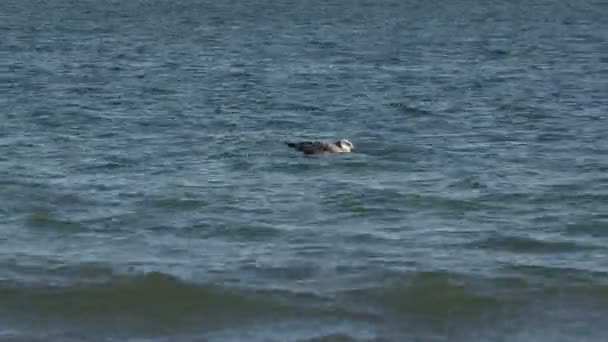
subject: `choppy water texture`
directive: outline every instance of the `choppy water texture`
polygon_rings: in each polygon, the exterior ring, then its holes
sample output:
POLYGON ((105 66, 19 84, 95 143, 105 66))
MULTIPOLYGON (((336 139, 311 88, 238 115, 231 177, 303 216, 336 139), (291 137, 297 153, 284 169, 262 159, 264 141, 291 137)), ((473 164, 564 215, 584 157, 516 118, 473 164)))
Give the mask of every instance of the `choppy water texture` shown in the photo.
POLYGON ((0 6, 0 339, 14 341, 232 341, 599 341, 607 337, 608 295, 608 6, 605 1, 354 1, 217 1, 3 0, 0 6), (358 153, 305 158, 284 146, 284 139, 350 138, 358 153))

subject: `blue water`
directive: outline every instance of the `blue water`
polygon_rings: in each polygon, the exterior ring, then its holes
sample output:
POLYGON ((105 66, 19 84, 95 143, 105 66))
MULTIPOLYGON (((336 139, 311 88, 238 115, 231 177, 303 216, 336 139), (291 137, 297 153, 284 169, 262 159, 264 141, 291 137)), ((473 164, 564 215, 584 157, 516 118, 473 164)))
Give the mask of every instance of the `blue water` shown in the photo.
POLYGON ((418 1, 218 1, 7 0, 0 2, 0 340, 13 341, 545 341, 599 341, 608 333, 608 121, 608 5, 601 1, 493 1, 467 0, 445 3, 418 1), (348 138, 356 145, 356 153, 307 157, 287 148, 283 140, 348 138))

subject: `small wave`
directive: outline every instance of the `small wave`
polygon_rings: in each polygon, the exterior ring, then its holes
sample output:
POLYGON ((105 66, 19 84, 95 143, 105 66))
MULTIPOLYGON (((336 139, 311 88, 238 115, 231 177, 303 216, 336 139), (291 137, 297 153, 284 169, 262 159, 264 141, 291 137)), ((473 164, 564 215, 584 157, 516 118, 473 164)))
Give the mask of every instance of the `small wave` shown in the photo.
POLYGON ((401 112, 414 115, 425 116, 426 116, 434 114, 430 111, 410 105, 405 103, 399 102, 394 102, 389 104, 389 106, 395 108, 401 112))
POLYGON ((158 208, 168 209, 185 210, 195 210, 209 205, 208 201, 193 199, 171 198, 165 198, 152 201, 151 205, 158 208))
POLYGON ((466 198, 455 198, 443 196, 433 195, 410 194, 404 197, 404 201, 410 206, 428 209, 445 209, 459 212, 464 211, 474 211, 489 208, 492 206, 475 199, 475 198, 470 199, 466 198))
POLYGON ((430 210, 446 215, 460 214, 465 211, 477 211, 492 207, 488 204, 473 198, 456 198, 440 195, 409 193, 405 193, 389 189, 376 189, 368 187, 360 187, 357 191, 349 190, 342 191, 338 190, 322 199, 323 207, 329 210, 334 210, 347 211, 356 216, 381 217, 395 217, 401 219, 404 212, 411 211, 430 210))
POLYGON ((165 88, 153 86, 147 86, 142 89, 142 93, 156 96, 169 95, 175 95, 179 93, 175 90, 169 88, 165 88))
POLYGON ((307 103, 289 102, 284 102, 276 104, 271 109, 282 112, 286 111, 289 112, 311 112, 315 113, 322 112, 322 108, 314 104, 307 103))
POLYGON ((402 204, 399 200, 402 195, 390 190, 380 190, 368 188, 361 188, 356 191, 344 191, 338 190, 332 193, 329 193, 321 198, 323 209, 333 216, 337 213, 348 213, 349 216, 356 217, 366 217, 390 221, 401 220, 405 211, 402 204))
POLYGON ((480 313, 484 311, 499 308, 508 302, 504 299, 492 294, 483 294, 477 291, 467 284, 466 279, 444 272, 419 272, 406 279, 400 279, 387 286, 353 290, 346 293, 346 297, 371 304, 379 304, 382 311, 400 315, 410 315, 426 317, 438 317, 463 316, 480 313))
POLYGON ((132 167, 135 161, 126 158, 116 157, 111 158, 107 158, 104 160, 94 160, 88 161, 82 165, 78 165, 75 169, 81 172, 95 172, 106 171, 124 168, 132 167))
POLYGON ((487 49, 487 55, 491 56, 489 57, 499 58, 503 58, 509 56, 511 53, 512 52, 505 49, 497 48, 493 48, 495 49, 487 49))
POLYGON ((257 224, 252 224, 250 225, 237 225, 233 226, 227 225, 215 225, 212 227, 207 227, 205 233, 205 237, 218 237, 227 238, 233 240, 250 242, 270 239, 278 237, 282 234, 281 230, 269 225, 257 224))
POLYGON ((82 223, 56 217, 51 213, 45 210, 37 210, 29 215, 28 220, 28 225, 33 228, 55 229, 62 231, 83 231, 87 229, 82 223))
POLYGON ((351 305, 364 307, 382 316, 384 320, 395 320, 399 322, 404 319, 441 320, 476 320, 482 318, 492 318, 501 319, 505 313, 514 313, 529 305, 533 305, 540 300, 579 301, 591 301, 602 307, 608 304, 608 284, 605 275, 590 274, 582 271, 546 268, 527 270, 527 274, 522 274, 519 267, 519 274, 513 275, 514 268, 499 277, 480 277, 440 271, 420 272, 406 275, 398 274, 396 278, 387 274, 383 285, 373 285, 363 288, 344 291, 341 295, 351 305), (531 276, 529 272, 540 273, 541 278, 531 276), (565 276, 559 272, 571 273, 565 276))
POLYGON ((308 339, 303 339, 297 341, 299 342, 342 342, 359 341, 359 339, 354 338, 349 335, 341 333, 333 333, 335 334, 331 334, 315 337, 308 339))
POLYGON ((545 289, 549 289, 557 286, 557 289, 562 289, 571 288, 579 286, 592 286, 599 285, 603 286, 608 284, 608 273, 604 272, 580 269, 576 268, 534 265, 528 265, 515 264, 503 266, 502 272, 514 273, 518 277, 527 280, 529 284, 536 284, 545 289))
POLYGON ((114 277, 105 283, 73 285, 64 287, 32 286, 24 286, 20 284, 0 283, 0 302, 4 303, 2 309, 13 313, 38 314, 46 316, 73 318, 93 318, 102 316, 132 316, 167 319, 187 317, 191 315, 203 315, 213 318, 234 316, 244 318, 274 313, 281 310, 281 306, 270 299, 255 298, 249 294, 212 285, 201 285, 184 282, 174 277, 160 273, 150 273, 146 275, 114 277))
POLYGON ((503 268, 503 272, 515 273, 518 278, 526 280, 529 291, 525 297, 529 300, 542 298, 546 299, 557 298, 561 300, 566 300, 571 299, 577 302, 582 302, 587 301, 604 310, 608 307, 608 273, 604 272, 586 270, 573 268, 540 266, 536 265, 510 265, 503 268))
POLYGON ((522 253, 549 253, 568 252, 579 251, 595 247, 589 246, 567 241, 553 241, 536 239, 529 237, 507 236, 494 236, 483 240, 472 243, 471 245, 477 247, 495 250, 504 250, 522 253))
MULTIPOLYGON (((73 265, 68 265, 56 259, 50 258, 43 256, 29 256, 20 252, 15 258, 10 258, 6 260, 0 260, 0 289, 2 289, 3 282, 8 285, 6 279, 11 279, 22 284, 27 284, 43 278, 46 284, 63 284, 70 283, 72 279, 77 278, 84 282, 97 281, 102 281, 112 276, 112 269, 103 264, 90 262, 73 265)), ((23 285, 25 288, 29 285, 23 285)))
MULTIPOLYGON (((307 328, 302 341, 349 341, 360 335, 347 327, 351 324, 356 327, 385 325, 389 329, 409 326, 414 322, 422 324, 449 323, 455 326, 465 322, 476 324, 482 320, 510 317, 526 306, 545 300, 591 300, 601 309, 608 304, 608 284, 595 281, 576 284, 541 282, 542 286, 530 286, 529 276, 510 278, 479 277, 439 271, 406 273, 379 273, 359 288, 352 287, 325 294, 309 291, 295 292, 289 289, 269 288, 241 288, 189 282, 161 273, 110 277, 107 281, 93 284, 72 284, 64 287, 30 286, 0 281, 0 315, 10 316, 17 320, 39 322, 51 319, 82 325, 115 329, 115 331, 144 331, 151 336, 168 332, 193 333, 220 333, 253 325, 267 327, 275 321, 284 326, 287 322, 296 322, 307 328), (334 321, 347 323, 346 328, 326 329, 311 335, 308 327, 334 321)), ((558 278, 560 270, 549 270, 558 278)), ((101 272, 94 267, 93 274, 101 272)))
MULTIPOLYGON (((178 330, 186 333, 191 330, 199 332, 208 332, 241 327, 250 323, 262 325, 277 320, 294 320, 299 321, 335 319, 340 320, 355 320, 359 322, 377 321, 378 317, 364 310, 345 307, 315 293, 267 288, 246 288, 188 282, 163 273, 150 273, 139 275, 114 275, 101 282, 74 283, 64 286, 31 285, 0 280, 0 316, 13 317, 16 321, 29 322, 47 322, 54 326, 63 322, 85 326, 100 326, 117 330, 145 329, 148 334, 155 334, 178 330)), ((99 270, 92 270, 96 275, 99 270)))
POLYGON ((591 219, 587 222, 575 223, 569 224, 566 228, 566 233, 574 235, 586 235, 594 237, 608 237, 608 220, 604 221, 596 219, 591 219))

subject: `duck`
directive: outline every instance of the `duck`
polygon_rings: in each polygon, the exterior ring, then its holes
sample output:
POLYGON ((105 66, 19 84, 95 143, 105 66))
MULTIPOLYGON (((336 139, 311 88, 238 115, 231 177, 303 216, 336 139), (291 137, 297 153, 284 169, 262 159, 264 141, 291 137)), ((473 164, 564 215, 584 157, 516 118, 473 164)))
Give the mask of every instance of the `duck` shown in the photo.
POLYGON ((347 139, 341 139, 335 142, 331 142, 319 140, 312 141, 292 142, 285 142, 287 146, 305 154, 309 155, 316 154, 325 154, 344 153, 348 153, 354 151, 354 146, 352 142, 347 139))

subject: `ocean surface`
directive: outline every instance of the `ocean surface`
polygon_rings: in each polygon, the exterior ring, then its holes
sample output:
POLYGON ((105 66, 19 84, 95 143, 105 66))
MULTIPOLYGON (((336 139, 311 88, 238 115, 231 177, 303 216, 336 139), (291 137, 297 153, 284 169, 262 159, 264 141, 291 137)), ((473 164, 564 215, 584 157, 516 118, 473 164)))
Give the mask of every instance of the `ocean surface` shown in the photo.
POLYGON ((142 0, 0 0, 0 341, 601 341, 608 333, 608 2, 599 0, 561 1, 284 0, 280 1, 142 0), (305 157, 283 145, 285 140, 350 138, 356 153, 305 157))

